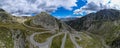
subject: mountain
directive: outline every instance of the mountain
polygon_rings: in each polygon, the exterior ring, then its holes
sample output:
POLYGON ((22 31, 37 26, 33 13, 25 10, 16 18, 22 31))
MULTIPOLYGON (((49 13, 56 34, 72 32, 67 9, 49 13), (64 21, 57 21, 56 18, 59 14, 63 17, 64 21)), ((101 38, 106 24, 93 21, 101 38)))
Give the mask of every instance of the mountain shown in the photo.
POLYGON ((63 21, 64 22, 65 22, 77 19, 79 17, 70 17, 66 18, 60 18, 59 20, 63 21))
POLYGON ((12 16, 8 13, 4 11, 6 10, 0 9, 0 21, 3 22, 11 22, 11 19, 13 19, 9 16, 12 16))
POLYGON ((47 29, 53 30, 58 29, 58 25, 56 20, 57 19, 53 17, 45 12, 41 12, 41 14, 39 14, 32 19, 31 22, 32 25, 35 26, 40 27, 38 26, 43 27, 47 29))
POLYGON ((103 40, 98 36, 90 33, 84 32, 80 32, 76 31, 69 26, 67 25, 63 22, 46 13, 47 12, 42 12, 39 14, 35 16, 28 17, 24 16, 24 17, 10 15, 10 14, 4 11, 5 12, 1 11, 0 12, 0 21, 1 19, 0 24, 0 48, 108 48, 110 47, 106 45, 104 40, 103 40))
POLYGON ((105 43, 109 45, 113 47, 111 48, 119 48, 120 46, 120 11, 119 10, 109 9, 103 9, 105 10, 101 10, 96 13, 91 13, 81 18, 74 20, 73 20, 66 22, 66 23, 76 30, 79 31, 83 31, 81 32, 85 31, 99 36, 105 40, 107 42, 105 43))
POLYGON ((0 8, 0 12, 4 12, 6 11, 0 8))

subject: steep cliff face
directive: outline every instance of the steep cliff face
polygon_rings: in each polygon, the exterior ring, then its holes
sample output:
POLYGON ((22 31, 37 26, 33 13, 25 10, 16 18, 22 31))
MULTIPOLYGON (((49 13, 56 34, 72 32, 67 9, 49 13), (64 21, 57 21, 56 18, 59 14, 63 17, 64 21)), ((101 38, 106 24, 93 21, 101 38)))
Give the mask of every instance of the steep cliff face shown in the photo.
POLYGON ((112 48, 119 48, 120 44, 116 43, 116 44, 113 42, 120 42, 118 40, 120 39, 118 39, 120 36, 120 11, 118 10, 109 9, 106 9, 99 11, 96 13, 92 13, 87 15, 83 17, 72 21, 67 22, 65 22, 73 28, 79 31, 86 31, 92 33, 96 35, 98 35, 103 38, 105 39, 107 45, 108 44, 112 46, 113 44, 114 47, 112 48), (116 40, 118 41, 115 41, 116 40))
POLYGON ((109 47, 105 44, 104 40, 103 40, 98 36, 88 33, 82 32, 78 32, 73 29, 67 25, 63 22, 59 20, 58 20, 55 18, 44 12, 41 12, 43 13, 36 15, 38 16, 30 17, 25 17, 27 18, 21 17, 15 17, 11 15, 8 14, 3 16, 2 14, 5 14, 3 13, 0 14, 1 16, 0 20, 5 20, 3 19, 7 20, 4 22, 2 21, 0 21, 0 48, 107 48, 109 47), (18 19, 21 19, 25 20, 21 22, 22 21, 17 21, 18 19), (7 21, 9 21, 11 22, 6 22, 7 21))

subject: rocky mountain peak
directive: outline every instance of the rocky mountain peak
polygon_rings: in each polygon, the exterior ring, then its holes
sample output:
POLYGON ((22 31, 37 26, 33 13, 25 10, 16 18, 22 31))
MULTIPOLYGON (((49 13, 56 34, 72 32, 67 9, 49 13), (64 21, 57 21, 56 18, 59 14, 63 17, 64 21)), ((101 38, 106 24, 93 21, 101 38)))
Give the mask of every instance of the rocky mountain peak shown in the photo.
POLYGON ((97 18, 99 16, 98 20, 101 16, 101 19, 106 20, 116 20, 120 19, 120 11, 119 10, 109 9, 103 9, 105 10, 101 10, 98 12, 96 14, 97 18))
POLYGON ((57 21, 56 23, 56 18, 55 18, 47 13, 45 12, 41 12, 41 13, 35 16, 32 20, 32 22, 34 25, 41 26, 47 29, 53 30, 57 28, 58 28, 57 21))

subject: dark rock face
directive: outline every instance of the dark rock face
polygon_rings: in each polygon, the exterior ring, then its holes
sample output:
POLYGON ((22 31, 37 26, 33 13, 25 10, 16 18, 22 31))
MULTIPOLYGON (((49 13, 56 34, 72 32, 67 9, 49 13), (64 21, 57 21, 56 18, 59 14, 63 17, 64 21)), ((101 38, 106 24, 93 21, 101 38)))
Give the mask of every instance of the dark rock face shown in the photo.
POLYGON ((118 40, 114 40, 111 45, 112 47, 113 48, 119 48, 120 46, 120 39, 116 39, 118 40))
POLYGON ((120 44, 119 45, 120 40, 117 39, 120 38, 120 11, 118 10, 109 9, 105 9, 100 11, 99 11, 96 13, 92 13, 85 16, 81 18, 74 20, 66 22, 66 23, 76 30, 79 31, 86 31, 96 35, 98 35, 104 39, 108 45, 109 45, 113 48, 119 48, 120 44))

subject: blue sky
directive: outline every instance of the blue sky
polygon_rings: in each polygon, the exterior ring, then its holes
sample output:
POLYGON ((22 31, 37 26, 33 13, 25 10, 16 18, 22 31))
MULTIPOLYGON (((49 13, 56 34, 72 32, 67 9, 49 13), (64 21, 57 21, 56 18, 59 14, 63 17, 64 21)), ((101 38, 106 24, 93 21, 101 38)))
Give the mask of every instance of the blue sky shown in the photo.
POLYGON ((40 14, 40 12, 47 12, 54 16, 58 18, 74 17, 80 17, 90 13, 96 12, 103 9, 115 9, 120 10, 120 0, 0 0, 0 8, 4 9, 5 10, 9 13, 13 15, 20 16, 33 16, 37 14, 40 14))
POLYGON ((81 0, 77 0, 79 1, 75 3, 78 5, 75 7, 71 7, 74 9, 72 10, 68 10, 62 7, 58 8, 59 9, 54 12, 50 14, 56 17, 58 16, 59 17, 64 18, 68 16, 74 16, 72 17, 77 16, 82 16, 80 14, 78 15, 73 14, 74 10, 78 9, 86 4, 87 3, 81 0))

